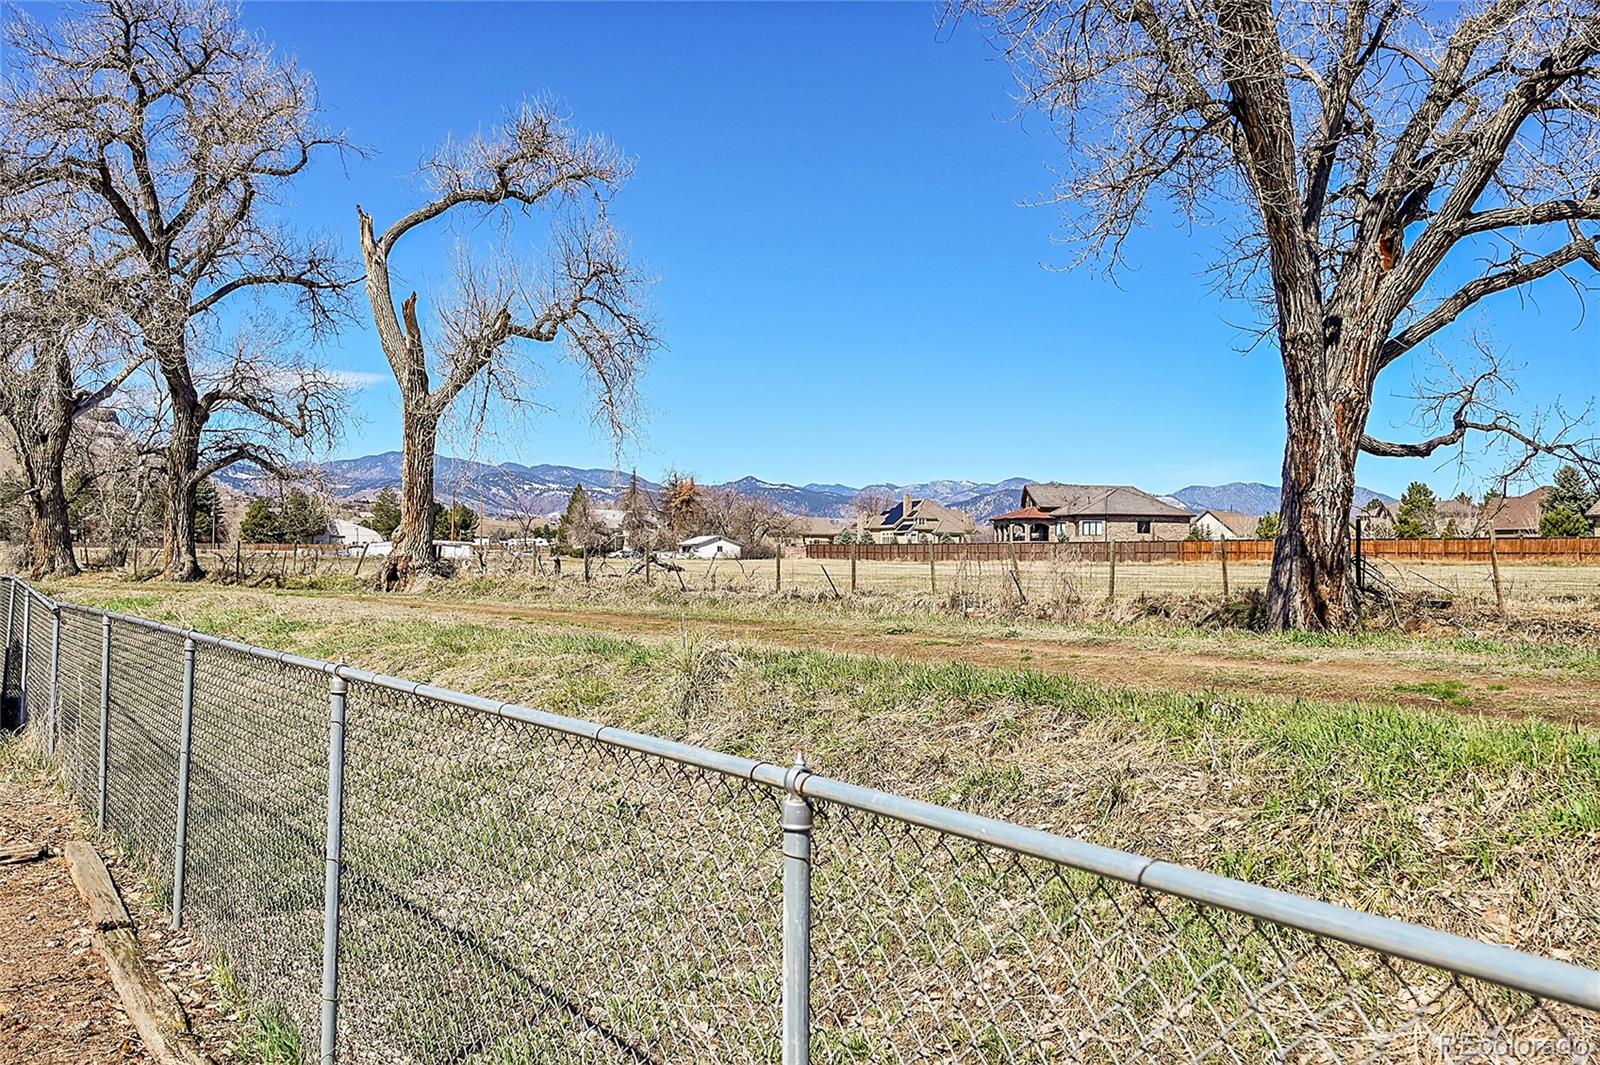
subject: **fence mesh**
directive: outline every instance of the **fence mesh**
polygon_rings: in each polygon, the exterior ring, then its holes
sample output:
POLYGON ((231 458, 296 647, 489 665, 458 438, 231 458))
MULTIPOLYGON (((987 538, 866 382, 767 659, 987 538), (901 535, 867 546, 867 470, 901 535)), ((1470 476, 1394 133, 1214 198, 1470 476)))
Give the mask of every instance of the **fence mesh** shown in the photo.
POLYGON ((182 640, 167 633, 120 623, 113 627, 107 765, 107 829, 150 883, 160 904, 170 904, 172 885, 172 856, 175 842, 178 740, 183 663, 182 640))
MULTIPOLYGON (((780 1059, 783 870, 778 791, 765 784, 558 728, 526 710, 477 710, 372 681, 350 681, 346 709, 338 1049, 343 1062, 771 1062, 780 1059)), ((1600 1046, 1600 1015, 843 804, 814 799, 810 1047, 817 1062, 1249 1062, 1582 1060, 1600 1046)), ((195 649, 184 915, 188 927, 226 959, 257 1007, 277 1011, 311 1061, 318 1045, 330 725, 327 671, 203 642, 195 649)), ((107 827, 167 903, 171 899, 185 655, 182 636, 118 620, 111 635, 107 827)), ((63 608, 55 751, 70 790, 91 811, 98 796, 100 617, 63 608)), ((30 632, 30 699, 48 691, 49 612, 37 608, 30 632)), ((15 617, 6 646, 21 642, 15 617)))
POLYGON ((274 1003, 307 1049, 318 1043, 326 832, 328 731, 328 677, 321 672, 203 643, 196 650, 188 807, 184 923, 224 953, 237 980, 259 1000, 274 1003))
POLYGON ((1502 1060, 1468 1053, 1480 1037, 1554 1046, 1580 1038, 1600 1047, 1600 1018, 1489 985, 1013 852, 834 804, 817 803, 813 884, 813 1052, 817 1062, 1081 1062, 1184 1061, 1263 1062, 1502 1060))
POLYGON ((532 725, 365 684, 351 684, 348 708, 341 969, 348 1005, 341 1014, 341 1057, 351 1062, 494 1061, 771 1061, 776 1056, 780 910, 777 806, 772 794, 754 784, 532 725))
POLYGON ((68 789, 92 820, 98 808, 102 640, 101 618, 96 614, 64 606, 61 610, 59 699, 56 744, 56 757, 67 777, 68 789))

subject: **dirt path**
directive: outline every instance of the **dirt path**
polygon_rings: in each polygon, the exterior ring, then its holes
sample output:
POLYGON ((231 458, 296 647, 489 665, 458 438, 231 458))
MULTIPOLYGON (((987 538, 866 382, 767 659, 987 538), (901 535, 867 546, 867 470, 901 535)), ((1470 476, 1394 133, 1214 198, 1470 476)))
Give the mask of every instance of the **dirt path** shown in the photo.
POLYGON ((557 608, 513 604, 453 603, 404 596, 380 601, 360 595, 347 597, 374 606, 416 610, 439 616, 498 617, 600 632, 656 636, 676 635, 683 629, 759 646, 828 651, 990 667, 1034 669, 1137 690, 1213 691, 1421 706, 1495 717, 1539 716, 1565 724, 1600 725, 1600 687, 1581 677, 1542 676, 1442 662, 1437 668, 1400 660, 1377 649, 1296 650, 1293 662, 1231 653, 1225 644, 1209 654, 1151 646, 1137 637, 1098 636, 1054 639, 928 633, 884 634, 817 619, 682 620, 671 615, 638 613, 574 604, 557 608))
POLYGON ((72 881, 60 848, 74 836, 74 813, 57 793, 38 782, 0 780, 0 844, 28 842, 48 844, 51 856, 24 864, 0 865, 0 1062, 35 1065, 86 1065, 90 1063, 140 1063, 150 1061, 133 1027, 124 1014, 101 957, 92 945, 88 911, 72 881))

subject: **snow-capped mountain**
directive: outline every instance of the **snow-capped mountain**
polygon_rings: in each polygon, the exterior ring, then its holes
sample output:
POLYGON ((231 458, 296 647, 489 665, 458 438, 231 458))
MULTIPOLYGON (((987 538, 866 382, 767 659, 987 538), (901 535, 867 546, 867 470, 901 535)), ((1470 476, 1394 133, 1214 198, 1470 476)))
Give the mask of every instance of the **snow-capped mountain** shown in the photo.
MULTIPOLYGON (((598 506, 616 506, 628 486, 630 475, 618 471, 544 464, 529 466, 516 463, 490 464, 440 455, 435 462, 435 490, 441 501, 457 500, 498 515, 543 514, 563 511, 574 487, 581 483, 598 506)), ((873 496, 895 500, 906 494, 933 500, 972 515, 979 522, 1019 506, 1021 489, 1032 480, 1019 477, 988 483, 965 480, 937 480, 910 484, 876 483, 858 488, 839 483, 786 484, 750 476, 710 487, 735 489, 742 494, 764 498, 791 514, 838 518, 853 516, 859 496, 873 496)), ((392 452, 322 463, 307 468, 307 480, 337 499, 352 502, 369 500, 385 487, 399 488, 402 455, 392 452)), ((1170 495, 1196 513, 1208 508, 1263 514, 1278 509, 1278 488, 1260 483, 1235 483, 1218 486, 1189 486, 1170 495)), ((215 476, 222 488, 250 495, 276 494, 276 480, 252 467, 239 465, 215 476)), ((1355 500, 1359 507, 1375 496, 1393 503, 1393 498, 1358 487, 1355 500)), ((640 477, 640 487, 653 494, 660 489, 659 483, 640 477)))

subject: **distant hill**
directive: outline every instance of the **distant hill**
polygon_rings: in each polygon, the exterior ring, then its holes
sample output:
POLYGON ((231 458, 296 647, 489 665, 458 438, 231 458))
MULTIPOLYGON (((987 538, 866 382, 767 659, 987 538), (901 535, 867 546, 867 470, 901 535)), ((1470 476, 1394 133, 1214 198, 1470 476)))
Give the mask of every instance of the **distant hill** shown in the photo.
MULTIPOLYGON (((1216 486, 1189 486, 1172 493, 1172 497, 1196 514, 1208 509, 1226 510, 1255 515, 1278 512, 1282 495, 1280 487, 1259 483, 1235 482, 1216 486)), ((1356 508, 1363 507, 1375 497, 1391 504, 1397 502, 1394 497, 1358 486, 1353 494, 1356 508)))
MULTIPOLYGON (((454 499, 496 515, 547 514, 563 510, 574 487, 581 483, 598 506, 617 505, 628 484, 629 474, 611 470, 553 465, 491 464, 439 455, 435 469, 435 491, 442 501, 454 499)), ((764 498, 789 513, 836 518, 852 516, 856 499, 864 494, 896 499, 905 494, 927 498, 972 515, 980 524, 995 515, 1015 508, 1028 478, 1015 477, 991 483, 962 480, 938 480, 908 484, 876 483, 857 488, 838 483, 786 484, 750 476, 711 487, 735 489, 744 494, 764 498)), ((338 500, 349 502, 369 500, 385 487, 399 488, 402 455, 392 451, 356 458, 330 461, 307 468, 307 479, 338 500)), ((1233 510, 1257 515, 1278 509, 1279 489, 1260 483, 1235 483, 1217 486, 1189 486, 1170 496, 1196 513, 1208 508, 1233 510)), ((249 496, 276 493, 276 480, 248 466, 236 466, 215 477, 223 488, 249 496)), ((1392 497, 1357 488, 1356 501, 1359 507, 1375 496, 1392 503, 1392 497)), ((653 494, 660 489, 659 483, 640 477, 641 487, 653 494)))

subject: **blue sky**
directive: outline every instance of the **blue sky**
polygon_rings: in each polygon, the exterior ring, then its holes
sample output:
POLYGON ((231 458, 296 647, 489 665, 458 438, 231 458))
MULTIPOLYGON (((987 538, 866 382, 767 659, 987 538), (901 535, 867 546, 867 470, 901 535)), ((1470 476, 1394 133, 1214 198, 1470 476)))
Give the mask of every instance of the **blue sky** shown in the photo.
MULTIPOLYGON (((637 172, 613 212, 655 277, 652 300, 667 345, 644 380, 645 419, 621 460, 652 476, 671 465, 717 481, 752 473, 771 480, 845 482, 1011 477, 1134 483, 1156 490, 1233 480, 1277 481, 1282 445, 1282 372, 1271 344, 1241 354, 1247 309, 1214 293, 1202 273, 1224 235, 1158 213, 1128 251, 1135 268, 1113 283, 1093 271, 1050 271, 1067 261, 1054 208, 1018 206, 1046 192, 1060 148, 1038 117, 1016 120, 1010 73, 971 25, 940 29, 937 7, 915 4, 628 4, 246 3, 244 18, 315 73, 329 121, 372 150, 370 159, 325 160, 289 194, 300 223, 336 232, 354 255, 356 201, 386 222, 422 195, 411 171, 445 132, 468 133, 528 95, 549 92, 637 159, 637 172)), ((1558 281, 1539 291, 1537 306, 1504 296, 1475 315, 1515 363, 1528 362, 1521 402, 1544 403, 1560 392, 1580 405, 1600 389, 1600 308, 1578 329, 1578 300, 1558 281)), ((610 466, 611 441, 593 426, 574 375, 557 365, 538 398, 548 409, 494 436, 446 448, 490 460, 610 466)), ((396 395, 371 329, 353 327, 327 353, 333 363, 378 379, 360 395, 361 419, 338 451, 353 456, 399 446, 396 395)), ((1396 494, 1413 477, 1453 491, 1458 475, 1436 461, 1362 460, 1361 482, 1396 494)), ((442 281, 443 233, 403 243, 396 270, 425 293, 442 281)), ((1410 404, 1382 398, 1372 429, 1406 438, 1410 404)), ((1410 389, 1409 370, 1396 367, 1379 387, 1385 395, 1410 389)))

